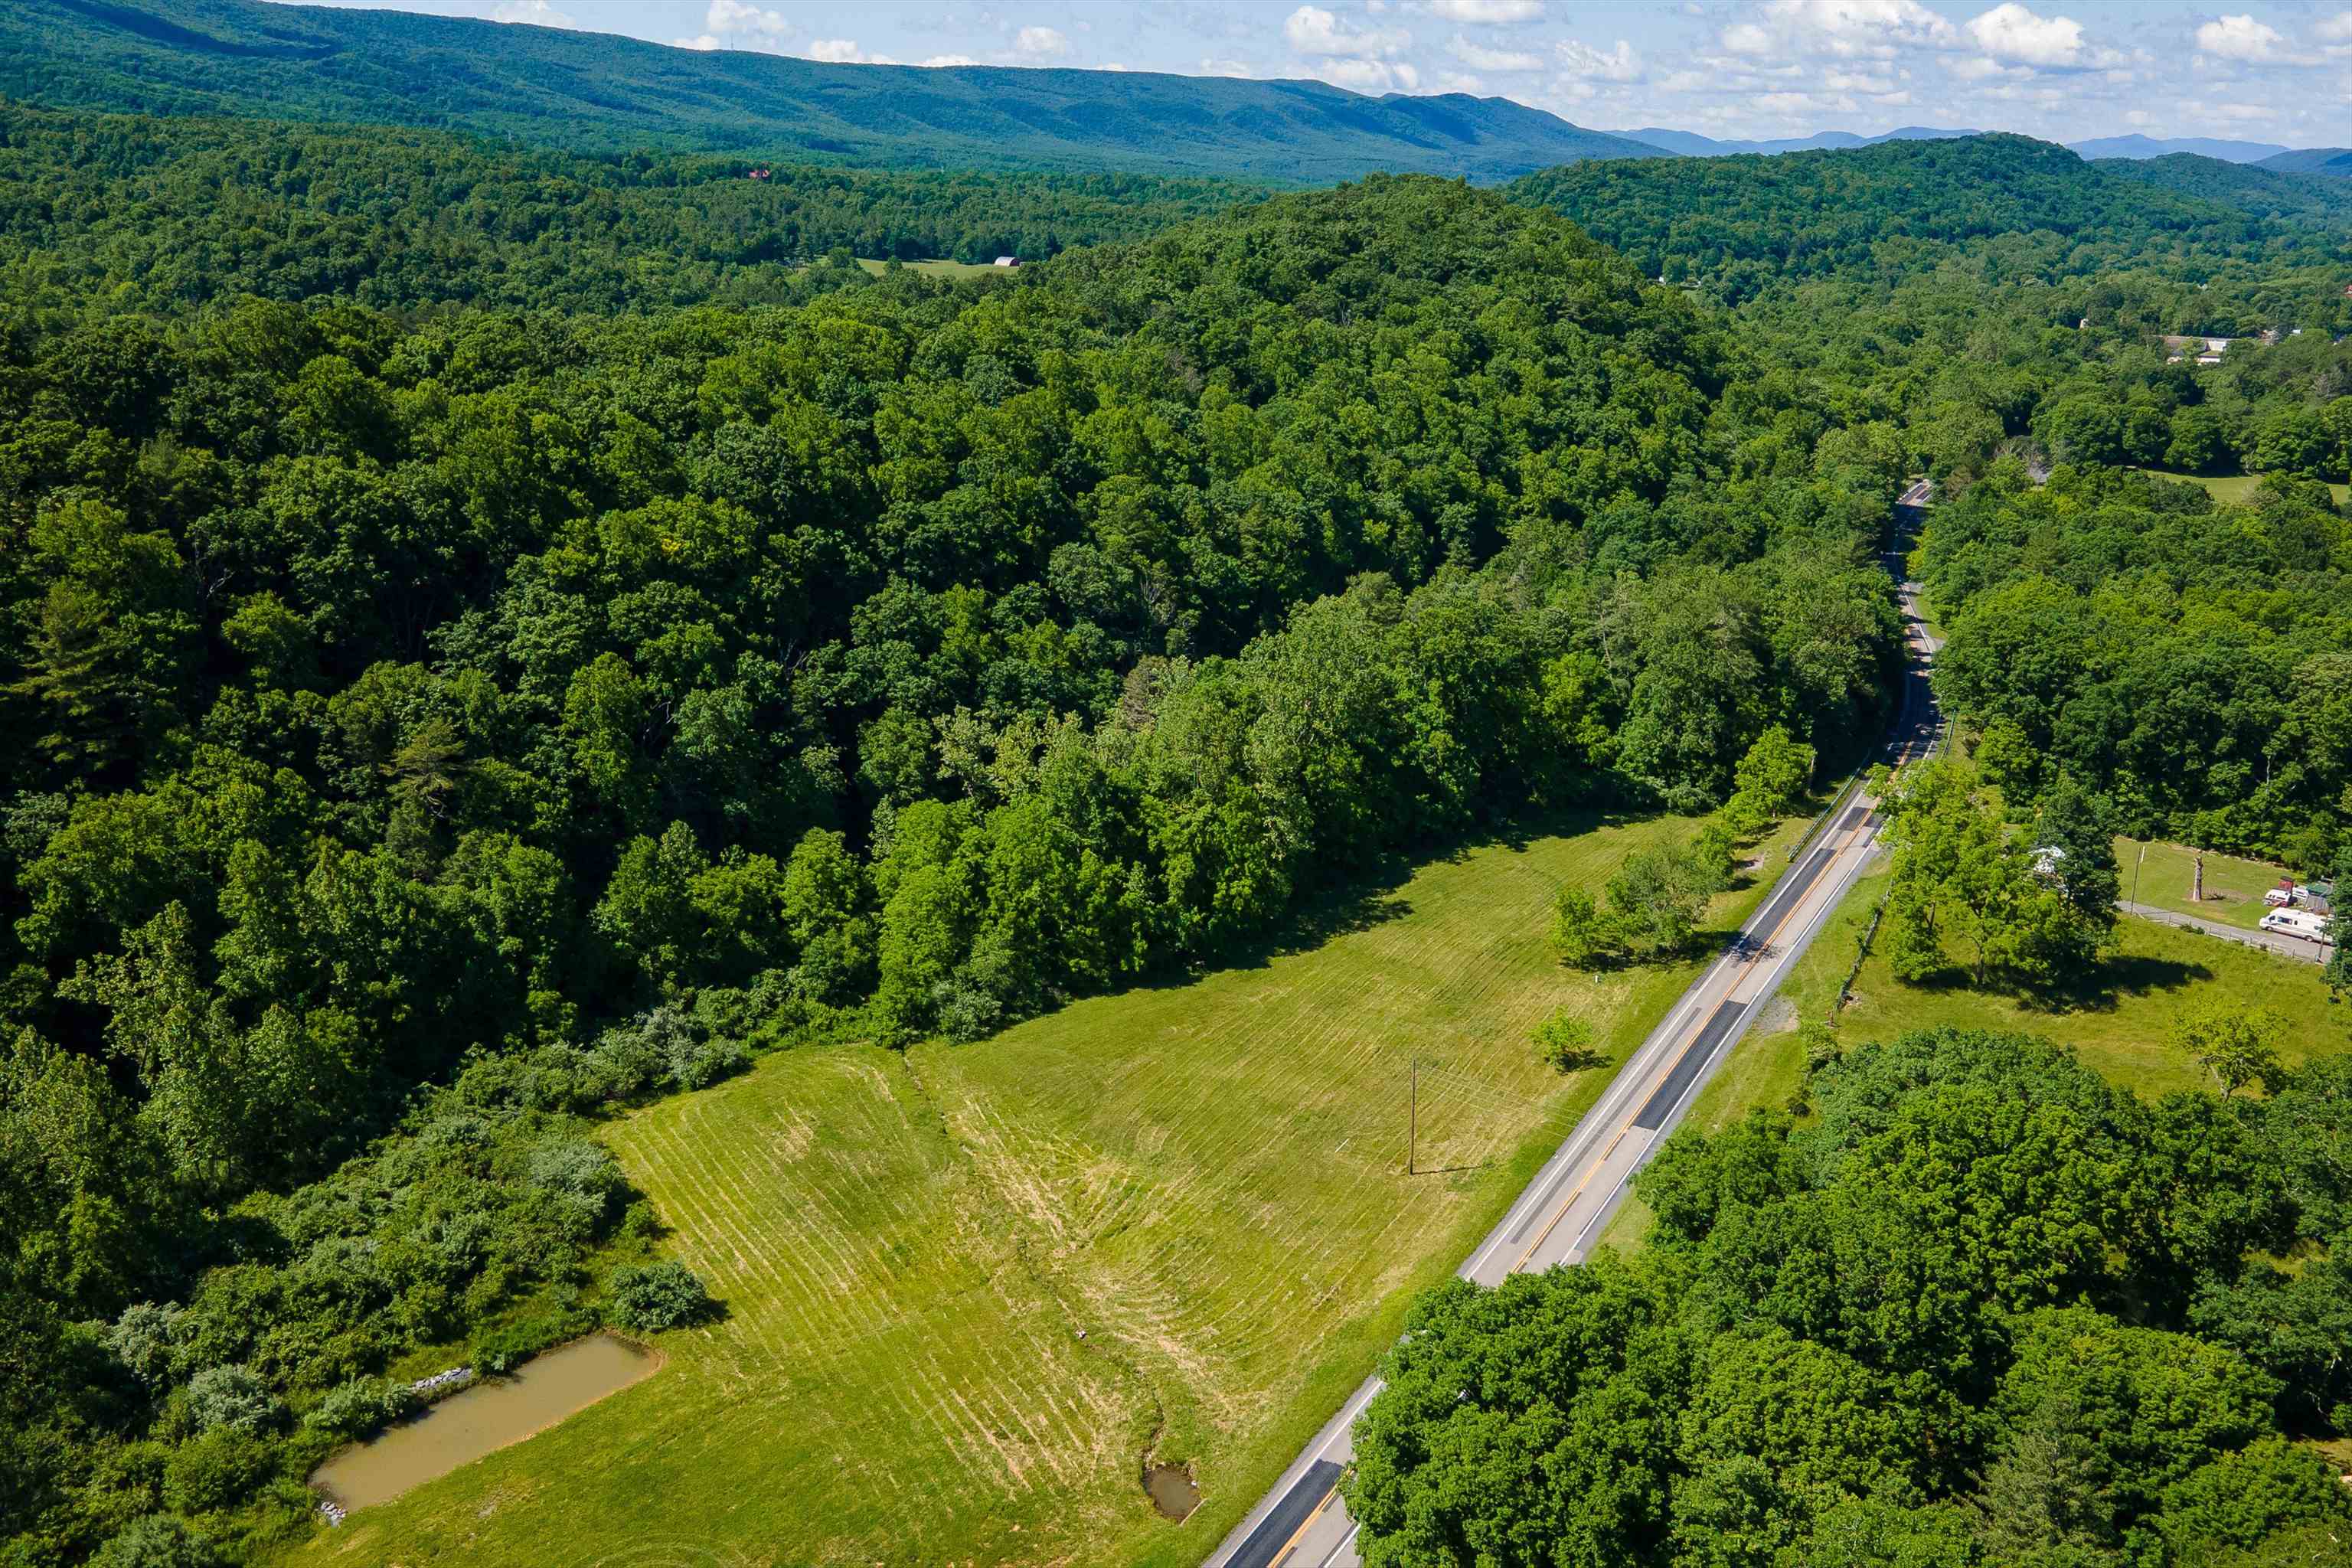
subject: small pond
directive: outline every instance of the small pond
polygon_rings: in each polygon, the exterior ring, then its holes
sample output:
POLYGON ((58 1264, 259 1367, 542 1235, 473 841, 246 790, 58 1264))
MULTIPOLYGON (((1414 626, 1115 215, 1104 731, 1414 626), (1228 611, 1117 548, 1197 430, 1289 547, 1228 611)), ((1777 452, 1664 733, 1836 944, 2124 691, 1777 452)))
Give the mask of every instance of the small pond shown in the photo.
POLYGON ((1144 1487, 1155 1509, 1164 1518, 1180 1521, 1187 1517, 1201 1501, 1201 1494, 1188 1466, 1161 1463, 1146 1463, 1143 1478, 1144 1487))
POLYGON ((661 1364, 662 1358, 610 1334, 594 1334, 533 1358, 510 1375, 479 1382, 364 1443, 341 1450, 311 1474, 311 1486, 348 1512, 380 1503, 554 1425, 581 1409, 649 1375, 661 1364))

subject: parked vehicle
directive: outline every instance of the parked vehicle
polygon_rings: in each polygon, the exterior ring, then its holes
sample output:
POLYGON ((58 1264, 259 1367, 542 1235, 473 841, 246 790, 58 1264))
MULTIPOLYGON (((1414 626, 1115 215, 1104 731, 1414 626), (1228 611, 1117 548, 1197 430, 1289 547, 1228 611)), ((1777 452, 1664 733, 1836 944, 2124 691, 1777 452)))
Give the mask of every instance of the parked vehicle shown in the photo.
POLYGON ((2295 901, 2294 895, 2284 889, 2272 889, 2264 892, 2263 899, 2265 904, 2274 909, 2288 907, 2295 901))
POLYGON ((2259 921, 2260 929, 2315 942, 2326 942, 2329 921, 2315 914, 2291 910, 2281 910, 2266 914, 2259 921))

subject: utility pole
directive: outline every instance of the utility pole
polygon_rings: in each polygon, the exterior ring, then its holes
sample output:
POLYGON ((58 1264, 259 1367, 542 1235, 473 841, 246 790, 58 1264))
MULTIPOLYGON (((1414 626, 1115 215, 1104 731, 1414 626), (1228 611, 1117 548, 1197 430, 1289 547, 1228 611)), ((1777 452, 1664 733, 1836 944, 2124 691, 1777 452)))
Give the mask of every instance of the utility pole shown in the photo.
POLYGON ((1417 1055, 1411 1059, 1411 1088, 1409 1093, 1409 1135, 1408 1176, 1415 1174, 1417 1150, 1417 1103, 1418 1059, 1417 1055))

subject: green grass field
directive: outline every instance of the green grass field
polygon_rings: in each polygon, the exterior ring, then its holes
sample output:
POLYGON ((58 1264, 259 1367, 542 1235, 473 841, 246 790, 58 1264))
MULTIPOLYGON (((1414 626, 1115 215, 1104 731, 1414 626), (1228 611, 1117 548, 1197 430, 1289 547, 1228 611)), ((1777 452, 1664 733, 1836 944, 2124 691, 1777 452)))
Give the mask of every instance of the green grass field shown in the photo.
MULTIPOLYGON (((2352 1010, 2330 1006, 2318 968, 2151 920, 2125 919, 2118 951, 2086 989, 2108 992, 2098 1004, 2053 1011, 2013 996, 1975 991, 1959 984, 1905 985, 1874 956, 1854 978, 1853 998, 1837 1020, 1844 1047, 1944 1025, 2029 1033, 2073 1047, 2084 1065, 2150 1099, 2176 1089, 2216 1087, 2169 1044, 2169 1022, 2190 999, 2278 1008, 2290 1021, 2280 1054, 2289 1065, 2352 1046, 2352 1010)), ((1887 881, 1883 869, 1858 881, 1793 968, 1769 1007, 1695 1100, 1685 1124, 1710 1133, 1744 1118, 1751 1109, 1786 1107, 1804 1080, 1804 1058, 1797 1030, 1806 1018, 1825 1018, 1887 881)), ((1637 1198, 1629 1197, 1603 1232, 1600 1243, 1631 1250, 1646 1237, 1651 1217, 1637 1198)), ((2179 854, 2179 897, 2165 906, 2189 910, 2188 850, 2151 845, 2139 900, 2152 904, 2158 850, 2179 854)), ((2234 860, 2228 874, 2241 881, 2258 868, 2254 913, 2240 922, 2251 927, 2259 914, 2259 888, 2273 885, 2276 868, 2234 860)), ((2127 896, 2137 844, 2119 842, 2127 896)), ((2208 854, 2209 896, 2224 858, 2208 854)), ((2218 911, 2236 906, 2208 902, 2206 919, 2236 920, 2218 911)))
MULTIPOLYGON (((925 276, 952 279, 969 277, 1000 275, 1000 270, 992 265, 964 263, 950 259, 926 259, 902 263, 907 269, 925 276)), ((857 258, 857 265, 870 274, 880 276, 887 270, 887 261, 872 258, 857 258)))
MULTIPOLYGON (((2137 469, 2159 478, 2200 485, 2223 504, 2241 504, 2249 500, 2261 482, 2262 475, 2242 475, 2216 477, 2184 474, 2152 468, 2137 469)), ((2340 507, 2352 500, 2352 486, 2332 482, 2328 487, 2336 504, 2340 507)))
MULTIPOLYGON (((664 1337, 667 1368, 532 1439, 358 1517, 298 1553, 341 1563, 627 1565, 879 1563, 1191 1563, 1206 1554, 1391 1342, 1412 1294, 1454 1269, 1612 1076, 1605 1067, 1562 1078, 1536 1061, 1528 1033, 1554 1007, 1574 1006, 1621 1061, 1689 983, 1696 964, 1595 978, 1562 969, 1547 950, 1549 902, 1562 879, 1599 881, 1633 849, 1690 831, 1685 822, 1652 822, 1469 848, 1344 911, 1338 934, 1250 967, 1076 1004, 975 1046, 788 1052, 734 1081, 655 1106, 611 1128, 608 1142, 677 1232, 667 1246, 703 1275, 730 1310, 719 1324, 664 1337), (1204 1502, 1182 1525, 1158 1518, 1139 1485, 1145 1456, 1192 1465, 1204 1502), (1407 1063, 1421 1057, 1419 1175, 1405 1173, 1407 1063)), ((1763 894, 1761 883, 1724 896, 1713 915, 1726 931, 1763 894)))
MULTIPOLYGON (((2025 999, 1952 984, 1905 985, 1876 955, 1863 965, 1837 1027, 1845 1047, 1942 1025, 2033 1033, 2074 1048, 2081 1059, 2110 1080, 2150 1098, 2179 1089, 2214 1087, 2210 1079, 2169 1044, 2169 1023, 2190 1000, 2278 1008, 2289 1021, 2279 1052, 2287 1064, 2346 1049, 2352 1012, 2330 1005, 2318 967, 2156 921, 2126 918, 2118 926, 2119 950, 2080 989, 2083 994, 2104 993, 2095 1002, 2060 1009, 2037 1006, 2025 999)), ((1824 1016, 1855 952, 1856 939, 1886 885, 1883 872, 1858 882, 1781 989, 1800 1017, 1824 1016)), ((1771 1045, 1769 1037, 1743 1042, 1742 1050, 1771 1045)))
POLYGON ((2252 931, 2268 909, 2262 900, 2264 892, 2277 886, 2284 868, 2268 863, 2208 852, 2204 858, 2204 901, 2193 902, 2195 851, 2179 844, 2117 839, 2115 844, 2125 900, 2252 931))

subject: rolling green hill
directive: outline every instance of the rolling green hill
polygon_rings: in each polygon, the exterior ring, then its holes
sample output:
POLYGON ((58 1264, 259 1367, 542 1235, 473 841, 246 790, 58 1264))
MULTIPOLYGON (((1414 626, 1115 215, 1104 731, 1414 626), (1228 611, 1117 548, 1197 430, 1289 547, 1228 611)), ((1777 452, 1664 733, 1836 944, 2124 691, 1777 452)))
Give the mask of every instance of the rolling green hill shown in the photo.
POLYGON ((2083 277, 2164 258, 2208 267, 2221 261, 2333 252, 2349 206, 2326 183, 2179 155, 2143 163, 2087 162, 2063 147, 2009 134, 1958 139, 1890 142, 1863 149, 1566 166, 1528 176, 1512 186, 1513 196, 1553 206, 1654 275, 1697 284, 1734 302, 1783 284, 1832 277, 1887 280, 1924 273, 1964 253, 1991 260, 1994 280, 2083 277))
POLYGON ((2336 146, 2290 151, 2261 161, 2259 167, 2278 173, 2343 177, 2352 174, 2352 151, 2336 146))
POLYGON ((737 150, 814 162, 908 168, 1104 168, 1322 184, 1381 170, 1457 174, 1489 182, 1583 158, 1663 157, 1659 149, 1585 130, 1509 100, 1459 96, 1370 98, 1312 81, 1265 81, 1075 70, 835 65, 760 53, 692 51, 611 36, 381 11, 269 5, 255 0, 13 0, 0 10, 0 94, 39 103, 167 114, 200 113, 398 124, 470 131, 590 151, 646 147, 737 150))

